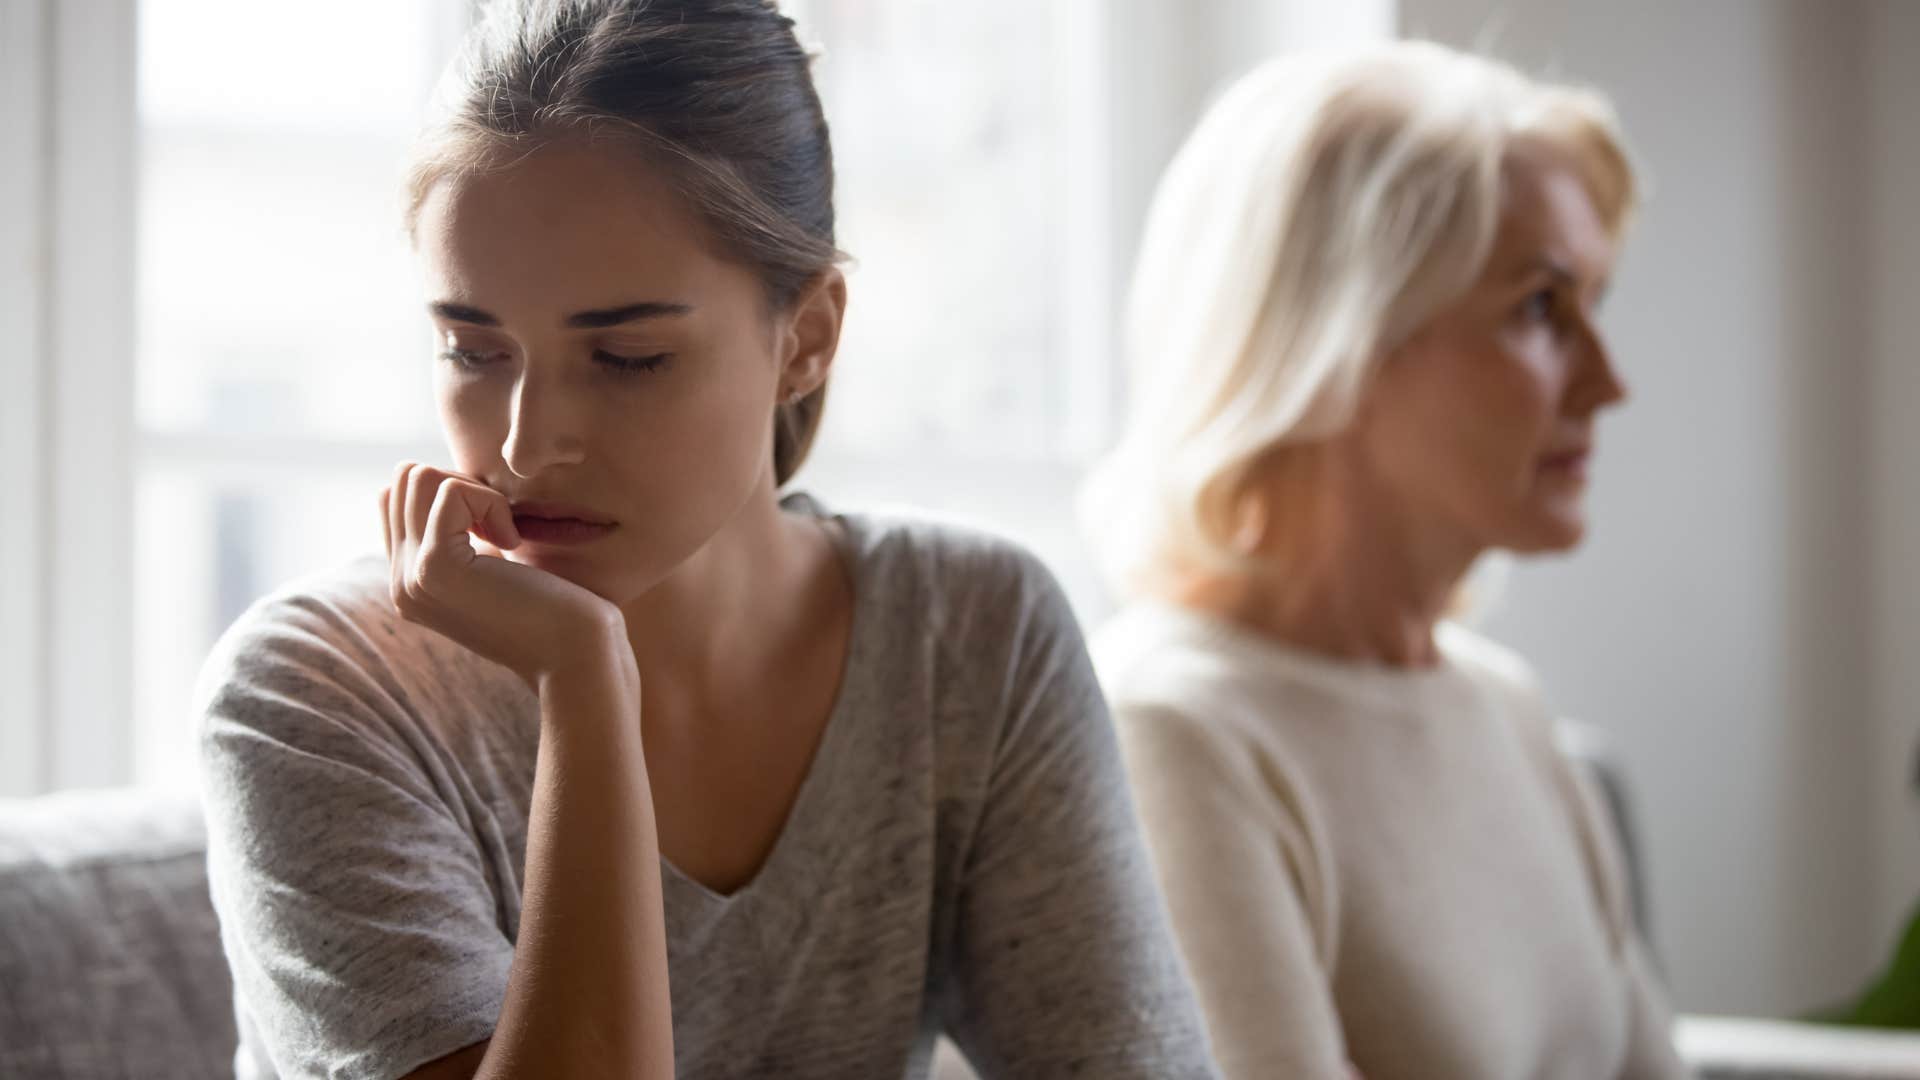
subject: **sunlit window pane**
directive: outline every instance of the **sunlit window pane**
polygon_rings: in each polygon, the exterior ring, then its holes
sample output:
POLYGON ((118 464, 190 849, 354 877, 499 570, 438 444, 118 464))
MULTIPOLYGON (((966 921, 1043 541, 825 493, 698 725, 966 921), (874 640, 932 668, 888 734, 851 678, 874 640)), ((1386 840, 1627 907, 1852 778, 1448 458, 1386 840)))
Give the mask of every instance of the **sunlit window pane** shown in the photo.
POLYGON ((191 771, 192 737, 191 697, 195 675, 218 635, 254 600, 292 579, 357 555, 382 551, 375 496, 384 477, 380 470, 289 469, 283 474, 162 467, 145 469, 139 481, 136 509, 136 639, 137 643, 135 765, 138 780, 168 782, 191 771))
POLYGON ((840 244, 854 256, 850 306, 825 438, 827 452, 896 453, 902 450, 990 457, 1046 456, 1058 429, 1065 344, 1061 297, 1068 141, 1058 22, 1046 16, 1051 5, 1008 3, 953 4, 923 0, 811 0, 794 6, 805 41, 826 43, 815 70, 836 145, 840 244))
POLYGON ((431 423, 428 353, 412 264, 400 230, 400 173, 428 91, 447 50, 449 0, 353 0, 317 6, 224 0, 144 0, 140 8, 139 421, 149 431, 274 432, 360 438, 413 436, 431 423))
MULTIPOLYGON (((141 0, 138 421, 148 453, 140 468, 135 628, 139 701, 136 758, 143 779, 177 775, 191 758, 188 706, 193 677, 215 636, 251 601, 285 580, 379 548, 370 507, 385 470, 369 467, 369 456, 436 445, 429 344, 415 267, 400 230, 402 169, 432 86, 473 11, 467 0, 349 0, 317 6, 229 0, 141 0), (287 464, 282 476, 258 467, 258 453, 287 464)), ((1069 230, 1079 160, 1062 51, 1088 28, 1070 26, 1054 3, 808 0, 784 5, 801 19, 803 40, 826 45, 815 71, 835 137, 840 244, 852 254, 851 303, 825 433, 803 482, 839 504, 902 498, 998 526, 1041 548, 1077 585, 1067 516, 1056 514, 1075 479, 1060 450, 1072 394, 1066 278, 1077 272, 1069 230)))

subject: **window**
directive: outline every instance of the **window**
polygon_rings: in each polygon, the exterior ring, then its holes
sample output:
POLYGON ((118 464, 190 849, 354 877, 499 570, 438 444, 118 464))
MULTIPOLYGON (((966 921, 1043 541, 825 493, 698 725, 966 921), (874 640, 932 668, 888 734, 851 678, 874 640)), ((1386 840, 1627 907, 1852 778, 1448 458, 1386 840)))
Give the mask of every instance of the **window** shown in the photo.
POLYGON ((791 4, 803 41, 819 48, 815 73, 835 142, 840 243, 850 254, 850 306, 820 444, 799 483, 843 504, 909 503, 979 523, 1027 544, 1049 561, 1084 612, 1099 607, 1096 577, 1080 546, 1070 506, 1083 466, 1107 442, 1115 395, 1108 328, 1115 271, 1108 257, 1107 109, 1103 62, 1107 8, 1096 0, 956 5, 925 0, 808 0, 791 4))
POLYGON ((190 764, 189 705, 194 675, 216 636, 251 602, 283 581, 380 547, 372 497, 396 459, 438 456, 425 332, 410 254, 400 229, 401 170, 433 83, 465 27, 468 6, 459 0, 343 0, 320 7, 227 0, 142 0, 139 4, 136 489, 134 769, 142 781, 178 775, 190 764), (260 48, 262 40, 298 47, 260 48))
POLYGON ((1088 70, 1071 62, 1086 46, 1093 9, 1068 5, 876 3, 865 0, 811 0, 800 9, 804 37, 825 43, 815 69, 835 140, 841 240, 856 260, 844 355, 827 435, 829 452, 891 456, 908 447, 968 458, 1046 459, 1069 449, 1080 411, 1098 405, 1074 393, 1077 371, 1062 359, 1073 351, 1076 311, 1066 283, 1087 270, 1073 248, 1084 210, 1098 202, 1099 169, 1087 167, 1087 144, 1077 135, 1098 127, 1098 117, 1074 114, 1090 98, 1071 92, 1088 70))
MULTIPOLYGON (((399 225, 401 170, 428 91, 465 25, 467 5, 449 0, 367 0, 299 8, 225 0, 142 0, 139 7, 138 351, 135 610, 136 778, 157 779, 188 771, 191 682, 213 639, 251 602, 286 579, 380 548, 371 498, 398 458, 440 459, 418 289, 399 225), (298 49, 257 49, 260 40, 300 43, 298 49)), ((1091 68, 1059 60, 1084 54, 1095 4, 951 4, 814 0, 798 7, 805 39, 826 43, 816 71, 835 136, 843 246, 853 254, 852 306, 821 445, 799 483, 835 502, 893 499, 970 514, 1059 552, 1072 538, 1071 520, 1058 512, 1104 419, 1104 370, 1090 375, 1082 351, 1099 334, 1085 281, 1103 279, 1074 241, 1097 224, 1099 170, 1082 161, 1099 118, 1083 114, 1096 95, 1074 89, 1091 68)))
MULTIPOLYGON (((396 459, 441 457, 414 267, 399 230, 401 167, 431 85, 478 6, 471 0, 351 0, 299 7, 232 0, 0 0, 0 293, 0 449, 17 478, 0 554, 0 793, 188 777, 191 683, 212 641, 243 607, 278 583, 379 547, 370 501, 396 459)), ((851 308, 822 439, 798 483, 843 506, 902 501, 982 522, 1030 545, 1052 564, 1086 617, 1103 608, 1069 508, 1083 466, 1109 438, 1118 384, 1108 330, 1128 245, 1158 171, 1220 72, 1267 48, 1277 15, 1249 29, 1237 4, 1109 5, 1096 0, 954 4, 923 0, 787 0, 807 40, 823 47, 816 74, 835 133, 842 246, 851 253, 851 308)), ((1296 14, 1319 6, 1291 0, 1272 9, 1296 14)))

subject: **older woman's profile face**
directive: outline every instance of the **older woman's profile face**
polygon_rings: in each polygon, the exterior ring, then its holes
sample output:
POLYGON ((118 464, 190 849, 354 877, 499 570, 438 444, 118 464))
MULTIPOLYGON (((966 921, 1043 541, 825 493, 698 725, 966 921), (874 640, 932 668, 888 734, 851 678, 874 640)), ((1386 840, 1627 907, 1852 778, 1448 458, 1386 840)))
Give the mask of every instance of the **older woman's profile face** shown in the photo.
POLYGON ((1387 360, 1363 406, 1356 433, 1390 494, 1427 526, 1454 530, 1465 543, 1521 551, 1562 550, 1578 543, 1585 529, 1584 497, 1597 413, 1625 395, 1593 318, 1614 259, 1613 241, 1573 167, 1554 151, 1532 146, 1511 153, 1505 167, 1502 217, 1486 270, 1466 296, 1429 322, 1387 360))

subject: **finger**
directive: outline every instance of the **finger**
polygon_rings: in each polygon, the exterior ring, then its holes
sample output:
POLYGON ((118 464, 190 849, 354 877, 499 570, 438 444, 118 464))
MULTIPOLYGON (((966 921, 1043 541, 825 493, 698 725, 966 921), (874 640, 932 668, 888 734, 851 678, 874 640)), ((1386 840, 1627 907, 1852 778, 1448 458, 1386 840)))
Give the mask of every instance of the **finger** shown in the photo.
POLYGON ((467 537, 479 528, 486 500, 497 495, 482 486, 459 480, 447 480, 440 485, 431 508, 427 533, 430 538, 467 537))
POLYGON ((412 468, 412 462, 401 462, 396 467, 394 475, 389 485, 388 512, 388 521, 394 547, 397 553, 402 550, 406 539, 404 516, 404 504, 407 488, 408 475, 412 468))
MULTIPOLYGON (((503 494, 482 481, 463 473, 434 470, 441 478, 439 492, 456 489, 460 492, 468 518, 457 523, 450 519, 443 519, 440 525, 429 524, 424 531, 427 536, 441 535, 455 528, 460 528, 476 536, 492 548, 510 549, 519 545, 521 538, 512 516, 511 504, 503 494)), ((437 505, 440 495, 436 494, 429 511, 430 521, 432 517, 432 505, 437 505)))
POLYGON ((522 539, 513 518, 510 501, 501 493, 485 485, 462 482, 462 490, 468 493, 469 506, 476 511, 474 529, 483 541, 497 549, 510 550, 520 545, 522 539))
POLYGON ((403 461, 396 465, 395 472, 388 490, 387 509, 387 519, 392 552, 390 559, 390 586, 397 600, 403 589, 407 563, 410 556, 404 524, 404 504, 408 474, 412 467, 412 463, 403 461))
MULTIPOLYGON (((475 539, 476 550, 484 555, 500 557, 502 550, 517 547, 522 540, 513 521, 510 503, 502 493, 482 483, 456 478, 447 480, 441 487, 441 498, 457 497, 465 508, 465 528, 475 539)), ((455 527, 456 521, 449 516, 433 527, 432 532, 439 535, 455 527)))
POLYGON ((416 544, 423 543, 428 536, 427 526, 437 491, 446 478, 446 473, 430 466, 416 464, 409 472, 404 512, 406 536, 416 544))
POLYGON ((419 577, 423 582, 430 581, 448 570, 471 565, 476 555, 469 532, 474 522, 470 486, 454 481, 439 485, 430 509, 420 555, 419 577))
POLYGON ((393 549, 391 522, 389 508, 391 488, 383 487, 379 493, 377 501, 379 520, 384 550, 389 561, 392 559, 393 549))

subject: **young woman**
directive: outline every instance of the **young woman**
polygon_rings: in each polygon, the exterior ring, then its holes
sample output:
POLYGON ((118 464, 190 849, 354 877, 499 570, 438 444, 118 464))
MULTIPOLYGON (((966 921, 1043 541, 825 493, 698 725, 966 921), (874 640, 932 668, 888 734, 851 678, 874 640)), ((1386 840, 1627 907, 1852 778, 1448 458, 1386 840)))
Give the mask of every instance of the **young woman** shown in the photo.
POLYGON ((935 1033, 950 1033, 984 1076, 1211 1076, 1203 1030, 1155 892, 1101 697, 1066 603, 1038 562, 998 541, 907 521, 829 512, 804 497, 776 494, 801 464, 818 422, 847 297, 835 250, 828 132, 791 24, 764 0, 577 0, 497 7, 472 43, 413 173, 409 220, 424 270, 449 468, 403 463, 378 499, 388 554, 295 585, 251 609, 209 660, 200 700, 213 888, 238 993, 242 1076, 439 1077, 895 1077, 924 1074, 935 1033))
POLYGON ((1521 661, 1444 619, 1470 566, 1483 551, 1559 552, 1579 543, 1596 416, 1624 394, 1594 320, 1634 198, 1634 180, 1609 108, 1593 95, 1530 82, 1506 67, 1423 43, 1275 61, 1237 84, 1204 119, 1171 166, 1155 201, 1141 255, 1129 330, 1139 392, 1125 441, 1088 494, 1098 535, 1136 601, 1096 644, 1151 846, 1226 1076, 1339 1076, 1347 1060, 1369 1079, 1642 1078, 1679 1074, 1665 1007, 1630 915, 1620 859, 1597 805, 1553 745, 1553 714, 1521 661))

